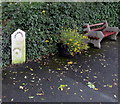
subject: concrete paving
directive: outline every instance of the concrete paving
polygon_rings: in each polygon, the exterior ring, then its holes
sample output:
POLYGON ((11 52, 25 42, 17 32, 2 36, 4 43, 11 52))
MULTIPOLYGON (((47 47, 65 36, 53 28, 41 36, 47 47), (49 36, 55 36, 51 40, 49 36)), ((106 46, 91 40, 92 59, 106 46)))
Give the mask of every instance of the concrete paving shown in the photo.
POLYGON ((112 41, 106 38, 101 42, 102 48, 98 49, 91 46, 89 50, 79 55, 74 56, 76 57, 66 58, 58 56, 52 56, 41 61, 37 60, 20 65, 15 66, 11 66, 4 69, 2 75, 3 77, 2 86, 3 102, 110 102, 118 102, 118 43, 120 43, 120 36, 118 36, 118 40, 116 41, 112 41), (92 83, 95 87, 94 89, 88 86, 88 82, 92 83), (66 86, 61 88, 60 85, 68 85, 66 86))

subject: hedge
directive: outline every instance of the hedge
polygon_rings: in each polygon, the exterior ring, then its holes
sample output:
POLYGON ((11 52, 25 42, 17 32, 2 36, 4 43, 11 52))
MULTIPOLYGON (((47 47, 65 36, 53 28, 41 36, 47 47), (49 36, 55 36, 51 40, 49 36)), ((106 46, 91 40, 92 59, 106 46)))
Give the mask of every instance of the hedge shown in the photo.
POLYGON ((104 20, 107 20, 110 26, 118 26, 120 27, 118 15, 119 13, 119 3, 115 2, 86 2, 88 3, 82 2, 35 2, 31 3, 27 2, 7 3, 3 2, 2 5, 2 32, 2 39, 3 37, 2 46, 2 59, 3 61, 2 66, 5 66, 11 63, 11 39, 10 41, 11 34, 19 28, 26 32, 26 41, 27 59, 35 59, 47 54, 56 53, 57 53, 57 49, 56 45, 59 40, 59 34, 62 28, 63 27, 68 28, 74 28, 78 27, 80 32, 82 31, 82 27, 83 23, 91 23, 91 24, 100 22, 104 20), (47 39, 50 42, 46 42, 47 39))

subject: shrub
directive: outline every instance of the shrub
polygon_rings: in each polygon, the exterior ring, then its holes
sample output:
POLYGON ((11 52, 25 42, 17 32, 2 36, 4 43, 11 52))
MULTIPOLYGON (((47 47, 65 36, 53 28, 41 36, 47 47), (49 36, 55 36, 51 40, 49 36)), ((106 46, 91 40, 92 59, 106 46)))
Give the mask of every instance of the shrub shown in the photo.
POLYGON ((75 54, 73 53, 82 52, 80 51, 84 50, 88 49, 88 47, 87 43, 84 42, 88 39, 88 37, 83 35, 84 34, 79 34, 77 29, 73 29, 67 28, 69 29, 65 29, 61 31, 60 38, 61 42, 65 45, 68 45, 68 49, 72 56, 73 55, 75 54))

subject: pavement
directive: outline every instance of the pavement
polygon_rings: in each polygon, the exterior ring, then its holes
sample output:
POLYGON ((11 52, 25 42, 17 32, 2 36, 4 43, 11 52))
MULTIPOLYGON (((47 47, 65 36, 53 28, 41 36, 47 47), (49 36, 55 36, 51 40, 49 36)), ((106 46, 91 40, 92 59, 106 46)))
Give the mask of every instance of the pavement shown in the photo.
POLYGON ((36 60, 19 65, 14 66, 10 66, 4 69, 2 73, 2 101, 5 102, 18 102, 72 102, 93 102, 91 103, 98 102, 108 102, 109 104, 112 102, 117 103, 118 101, 118 48, 120 41, 120 36, 118 36, 118 40, 116 41, 110 41, 112 40, 106 38, 101 42, 102 48, 100 49, 95 48, 91 45, 89 50, 85 52, 80 55, 75 55, 77 56, 67 58, 58 56, 59 55, 53 56, 48 57, 50 58, 45 58, 41 61, 42 60, 36 60), (91 83, 91 86, 94 86, 94 88, 90 88, 90 87, 88 83, 91 83))

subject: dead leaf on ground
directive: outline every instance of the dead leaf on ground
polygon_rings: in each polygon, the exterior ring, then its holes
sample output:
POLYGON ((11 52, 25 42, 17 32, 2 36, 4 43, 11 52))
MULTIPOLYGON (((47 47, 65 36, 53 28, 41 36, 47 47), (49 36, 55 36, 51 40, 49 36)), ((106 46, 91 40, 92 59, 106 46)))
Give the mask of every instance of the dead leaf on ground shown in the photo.
POLYGON ((73 62, 71 61, 69 62, 67 63, 69 64, 73 64, 73 62))

